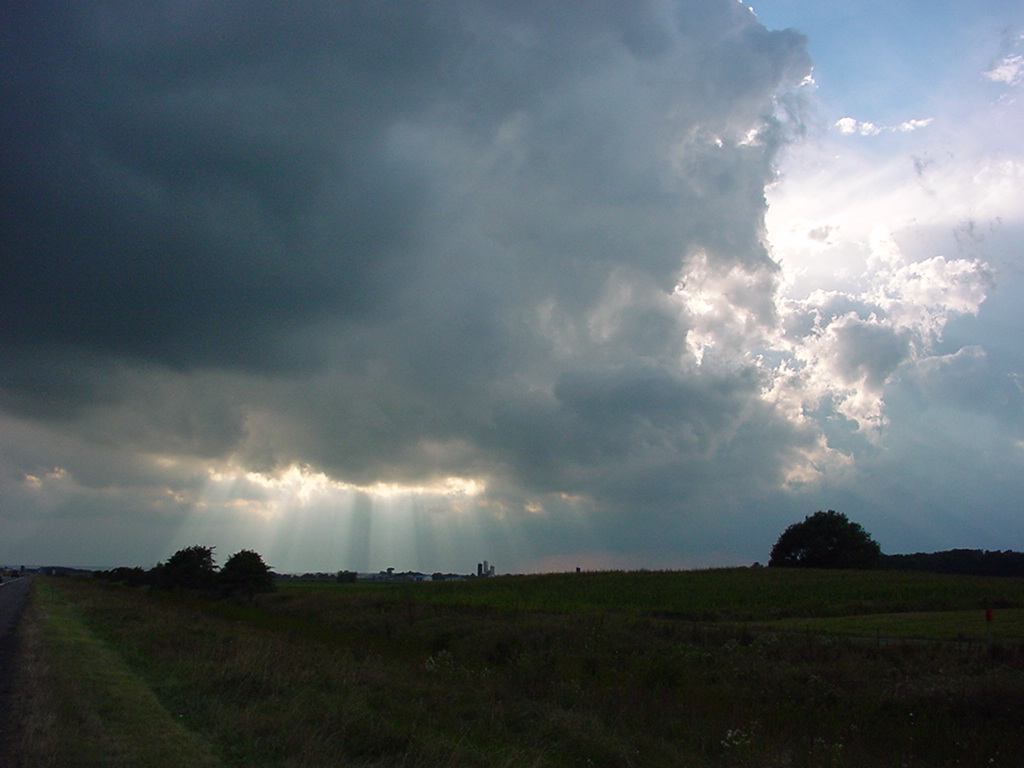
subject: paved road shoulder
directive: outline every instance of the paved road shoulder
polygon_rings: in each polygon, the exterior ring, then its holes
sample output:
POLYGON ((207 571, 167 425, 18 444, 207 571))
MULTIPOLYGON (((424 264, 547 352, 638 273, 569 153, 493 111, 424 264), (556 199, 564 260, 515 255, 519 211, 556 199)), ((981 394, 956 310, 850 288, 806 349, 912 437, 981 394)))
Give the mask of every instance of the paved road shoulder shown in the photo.
POLYGON ((18 639, 17 630, 29 593, 32 579, 28 577, 5 580, 0 586, 0 744, 6 737, 5 726, 9 720, 12 687, 18 648, 18 639))

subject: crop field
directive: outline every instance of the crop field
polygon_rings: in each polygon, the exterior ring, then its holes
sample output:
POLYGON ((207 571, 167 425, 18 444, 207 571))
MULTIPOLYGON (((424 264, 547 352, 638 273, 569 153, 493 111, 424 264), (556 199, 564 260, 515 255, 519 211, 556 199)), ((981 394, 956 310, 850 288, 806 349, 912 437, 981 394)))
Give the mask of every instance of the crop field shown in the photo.
POLYGON ((709 571, 558 574, 418 584, 290 584, 251 603, 114 586, 87 579, 37 579, 23 625, 11 766, 337 766, 638 767, 1024 766, 1024 583, 1016 579, 988 579, 908 573, 730 569, 709 571))

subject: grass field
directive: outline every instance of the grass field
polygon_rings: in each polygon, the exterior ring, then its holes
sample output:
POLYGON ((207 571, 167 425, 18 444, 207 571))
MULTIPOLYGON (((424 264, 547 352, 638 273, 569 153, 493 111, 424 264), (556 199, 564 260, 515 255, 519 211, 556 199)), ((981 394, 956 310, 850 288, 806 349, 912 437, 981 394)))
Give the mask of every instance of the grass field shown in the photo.
POLYGON ((185 765, 264 766, 609 766, 1024 766, 1024 582, 1012 579, 986 579, 893 572, 819 572, 767 569, 732 569, 715 571, 559 574, 420 584, 292 584, 251 604, 134 590, 78 579, 40 579, 24 624, 16 766, 144 766, 185 765), (991 628, 984 620, 985 607, 995 608, 991 628))

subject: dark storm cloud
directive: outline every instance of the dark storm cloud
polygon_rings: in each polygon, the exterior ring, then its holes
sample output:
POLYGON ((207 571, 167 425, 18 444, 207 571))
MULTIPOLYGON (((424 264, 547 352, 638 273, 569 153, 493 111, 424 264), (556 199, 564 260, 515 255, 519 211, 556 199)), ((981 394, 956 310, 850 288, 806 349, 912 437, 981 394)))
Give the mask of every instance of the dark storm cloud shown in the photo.
MULTIPOLYGON (((509 498, 576 493, 607 510, 670 508, 725 486, 760 488, 777 483, 789 459, 810 439, 763 401, 764 375, 748 363, 697 365, 687 344, 692 314, 675 293, 695 264, 707 280, 732 280, 719 322, 742 313, 745 333, 771 326, 775 265, 764 247, 764 193, 777 151, 799 127, 798 105, 786 93, 810 72, 803 39, 794 32, 770 32, 733 0, 622 3, 438 2, 6 4, 3 35, 4 169, 0 202, 2 407, 19 418, 63 425, 71 439, 61 461, 75 471, 75 446, 100 445, 111 465, 132 455, 174 457, 189 468, 175 487, 196 488, 196 460, 221 456, 260 472, 307 464, 350 483, 409 482, 448 476, 486 477, 509 498)), ((159 483, 137 459, 116 475, 126 488, 134 471, 145 494, 159 483)), ((885 362, 851 357, 853 367, 885 362)))
POLYGON ((19 345, 79 345, 96 352, 186 366, 214 364, 253 367, 294 363, 281 349, 290 329, 322 314, 344 317, 366 313, 383 289, 384 273, 416 219, 416 179, 381 158, 380 138, 398 109, 415 109, 417 86, 436 62, 424 31, 387 18, 367 18, 357 3, 329 18, 325 9, 283 15, 277 6, 139 4, 56 7, 27 4, 10 7, 5 60, 5 103, 12 117, 4 138, 6 164, 3 196, 4 262, 3 301, 10 308, 3 341, 19 345))
MULTIPOLYGON (((640 364, 609 371, 578 370, 565 373, 554 388, 558 421, 548 420, 536 444, 549 446, 555 453, 544 463, 563 472, 553 487, 585 487, 611 504, 641 506, 649 502, 681 504, 693 493, 706 491, 719 475, 746 474, 746 482, 754 483, 759 469, 741 460, 743 441, 736 439, 752 419, 758 383, 753 376, 699 376, 686 378, 640 364)), ((521 452, 520 457, 534 462, 538 457, 534 452, 521 452)), ((519 451, 518 440, 509 447, 519 451)))
POLYGON ((546 263, 567 261, 564 279, 586 282, 587 262, 616 261, 638 261, 669 280, 695 229, 706 243, 730 258, 757 250, 757 231, 742 232, 724 205, 761 201, 764 167, 745 174, 734 152, 684 158, 693 167, 677 189, 665 189, 664 150, 690 128, 746 130, 770 108, 765 96, 804 64, 797 39, 767 32, 726 3, 704 2, 673 9, 659 4, 569 10, 501 4, 306 4, 292 10, 276 4, 9 5, 5 63, 5 181, 3 193, 5 344, 79 345, 94 352, 184 366, 290 367, 301 363, 302 353, 289 353, 291 334, 317 318, 364 318, 387 304, 398 283, 416 274, 428 201, 453 181, 409 157, 396 157, 387 144, 396 126, 418 124, 451 134, 441 151, 479 152, 511 114, 523 116, 522 156, 483 179, 496 206, 494 225, 546 263), (704 216, 687 220, 677 214, 681 202, 701 206, 704 216))

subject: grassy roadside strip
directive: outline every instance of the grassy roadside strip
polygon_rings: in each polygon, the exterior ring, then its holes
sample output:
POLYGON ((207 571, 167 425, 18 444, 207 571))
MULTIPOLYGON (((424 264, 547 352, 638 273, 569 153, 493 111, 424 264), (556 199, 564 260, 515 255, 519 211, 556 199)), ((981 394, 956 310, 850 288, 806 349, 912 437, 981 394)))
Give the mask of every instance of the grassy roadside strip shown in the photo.
POLYGON ((62 595, 43 579, 37 579, 21 625, 21 657, 15 687, 14 714, 18 727, 13 746, 14 755, 7 764, 16 767, 44 768, 73 765, 136 768, 167 768, 219 766, 220 762, 206 743, 176 722, 148 688, 116 655, 89 631, 62 595))

